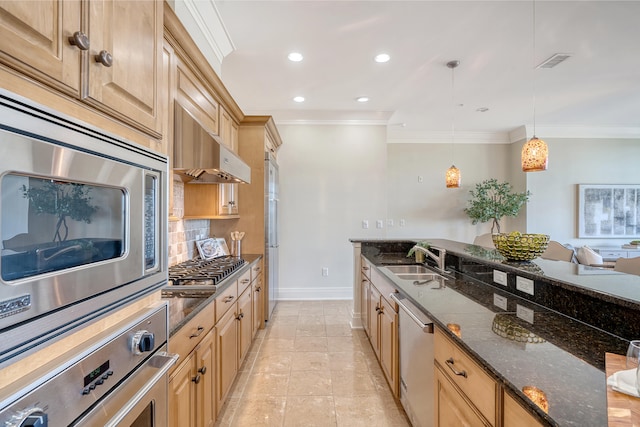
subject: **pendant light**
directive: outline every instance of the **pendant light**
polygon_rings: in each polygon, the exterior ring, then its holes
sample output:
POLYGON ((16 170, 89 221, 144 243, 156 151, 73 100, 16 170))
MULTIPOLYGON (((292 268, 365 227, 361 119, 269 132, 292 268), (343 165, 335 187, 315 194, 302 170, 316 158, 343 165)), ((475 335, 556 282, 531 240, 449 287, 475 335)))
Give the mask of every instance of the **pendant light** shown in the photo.
POLYGON ((521 163, 523 172, 530 172, 543 171, 547 169, 548 161, 548 148, 546 144, 543 140, 537 138, 535 134, 536 116, 535 78, 536 68, 535 60, 536 42, 535 32, 536 22, 536 13, 535 0, 533 3, 533 137, 523 146, 521 154, 521 163))
MULTIPOLYGON (((451 135, 452 157, 452 161, 454 157, 454 147, 455 125, 455 114, 454 91, 455 83, 454 76, 454 72, 455 68, 459 66, 460 62, 457 60, 453 60, 446 63, 447 67, 451 69, 452 77, 452 90, 451 94, 452 110, 452 130, 451 135)), ((461 178, 460 170, 453 165, 446 171, 445 179, 447 188, 460 188, 461 178)))

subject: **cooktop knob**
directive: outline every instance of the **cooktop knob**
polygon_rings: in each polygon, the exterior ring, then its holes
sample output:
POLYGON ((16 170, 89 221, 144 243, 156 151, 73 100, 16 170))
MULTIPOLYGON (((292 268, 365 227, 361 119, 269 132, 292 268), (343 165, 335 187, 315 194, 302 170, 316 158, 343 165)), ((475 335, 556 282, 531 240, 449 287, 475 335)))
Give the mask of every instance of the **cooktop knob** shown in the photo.
POLYGON ((154 334, 146 330, 142 330, 135 333, 132 339, 132 349, 134 354, 138 355, 143 353, 152 351, 155 345, 154 340, 154 334))
POLYGON ((10 420, 6 421, 5 425, 8 427, 48 427, 48 416, 42 409, 34 407, 26 410, 21 411, 13 415, 10 420))

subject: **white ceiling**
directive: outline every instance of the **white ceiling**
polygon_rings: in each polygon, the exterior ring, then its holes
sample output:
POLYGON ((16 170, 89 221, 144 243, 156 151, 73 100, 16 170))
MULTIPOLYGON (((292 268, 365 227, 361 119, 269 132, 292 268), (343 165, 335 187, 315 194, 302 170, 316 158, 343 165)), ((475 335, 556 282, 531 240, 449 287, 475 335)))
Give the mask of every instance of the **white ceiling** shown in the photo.
POLYGON ((525 126, 530 137, 535 107, 536 133, 540 136, 601 136, 640 137, 640 1, 416 1, 257 1, 215 0, 213 4, 225 28, 233 49, 221 62, 221 78, 245 114, 273 115, 277 123, 383 123, 388 125, 390 138, 449 142, 454 124, 456 140, 506 142, 518 139, 513 135, 525 126), (533 68, 555 53, 570 53, 572 57, 551 70, 533 68), (385 64, 374 63, 373 56, 381 51, 391 55, 391 61, 385 64), (452 73, 445 63, 456 58, 459 62, 452 91, 452 73), (305 59, 299 63, 288 62, 287 54, 293 51, 301 52, 305 59), (357 96, 369 96, 370 102, 363 104, 354 101, 357 96), (300 105, 291 99, 299 94, 307 100, 300 105), (535 53, 534 48, 534 6, 535 10, 535 53), (477 112, 482 107, 488 108, 488 112, 477 112))

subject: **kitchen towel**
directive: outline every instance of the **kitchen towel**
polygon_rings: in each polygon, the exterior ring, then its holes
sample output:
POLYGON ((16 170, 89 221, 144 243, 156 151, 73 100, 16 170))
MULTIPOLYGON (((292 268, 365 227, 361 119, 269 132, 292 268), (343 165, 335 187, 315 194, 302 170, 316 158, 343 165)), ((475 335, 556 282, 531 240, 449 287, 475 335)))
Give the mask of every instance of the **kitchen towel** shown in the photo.
POLYGON ((629 395, 637 397, 640 397, 637 388, 636 384, 637 378, 637 368, 615 372, 614 374, 607 378, 607 384, 612 386, 613 390, 629 395))

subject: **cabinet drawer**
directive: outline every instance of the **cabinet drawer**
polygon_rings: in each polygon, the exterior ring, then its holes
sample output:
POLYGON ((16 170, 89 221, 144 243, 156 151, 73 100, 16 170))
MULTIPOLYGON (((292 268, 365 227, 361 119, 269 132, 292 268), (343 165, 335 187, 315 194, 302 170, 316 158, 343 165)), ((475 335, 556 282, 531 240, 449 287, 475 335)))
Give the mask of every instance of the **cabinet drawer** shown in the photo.
POLYGON ((437 328, 434 335, 435 345, 435 359, 442 369, 448 376, 493 426, 495 424, 496 398, 496 384, 494 380, 486 374, 482 368, 475 362, 471 359, 469 355, 448 338, 437 328), (461 374, 455 374, 454 370, 460 373, 461 374), (465 375, 461 375, 464 371, 465 375))
POLYGON ((214 303, 212 302, 205 307, 193 318, 176 332, 169 340, 168 344, 169 352, 180 354, 179 362, 175 365, 174 369, 184 361, 187 356, 214 326, 214 303))
POLYGON ((217 297, 215 299, 215 322, 217 323, 231 307, 235 306, 238 297, 237 280, 227 288, 217 297))
POLYGON ((261 275, 262 269, 262 265, 261 261, 258 262, 252 266, 251 271, 251 281, 253 281, 261 275))
POLYGON ((237 290, 238 295, 242 294, 246 288, 250 285, 251 281, 251 270, 247 270, 238 280, 238 292, 237 290))

